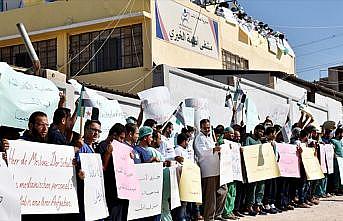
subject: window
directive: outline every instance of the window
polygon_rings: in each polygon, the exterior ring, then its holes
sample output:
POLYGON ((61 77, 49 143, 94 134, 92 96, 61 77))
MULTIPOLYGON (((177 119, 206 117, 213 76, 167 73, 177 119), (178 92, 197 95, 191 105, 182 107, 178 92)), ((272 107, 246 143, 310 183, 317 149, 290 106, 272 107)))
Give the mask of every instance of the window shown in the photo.
POLYGON ((77 73, 84 67, 80 74, 85 74, 101 72, 142 66, 143 62, 142 24, 134 25, 105 30, 103 32, 99 31, 84 33, 77 35, 70 36, 70 49, 69 53, 70 59, 74 58, 70 65, 70 69, 71 77, 77 73))
POLYGON ((223 49, 222 52, 222 57, 223 69, 228 70, 248 70, 249 68, 249 62, 248 60, 231 53, 230 52, 223 49))
MULTIPOLYGON (((42 68, 57 70, 57 50, 56 39, 51 39, 47 40, 35 42, 32 43, 35 50, 40 60, 42 68)), ((28 53, 27 52, 25 47, 22 43, 22 45, 17 45, 5 47, 0 48, 0 61, 7 62, 8 64, 27 68, 32 67, 32 63, 28 53)))

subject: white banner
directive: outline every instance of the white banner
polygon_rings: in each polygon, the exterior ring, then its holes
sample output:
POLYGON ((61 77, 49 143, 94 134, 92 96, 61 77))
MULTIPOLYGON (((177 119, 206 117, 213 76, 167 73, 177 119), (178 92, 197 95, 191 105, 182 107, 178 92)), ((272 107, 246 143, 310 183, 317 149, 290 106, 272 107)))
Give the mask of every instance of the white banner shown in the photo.
POLYGON ((169 167, 170 179, 170 198, 171 210, 177 207, 181 206, 180 196, 179 193, 179 189, 177 179, 177 172, 179 172, 177 167, 173 166, 174 167, 169 167))
POLYGON ((19 194, 16 189, 15 184, 13 180, 9 170, 5 162, 2 158, 2 152, 0 152, 0 172, 1 176, 0 187, 0 221, 20 221, 21 219, 21 214, 20 203, 19 194))
MULTIPOLYGON (((120 105, 117 100, 110 100, 105 97, 100 95, 94 90, 85 87, 85 89, 95 107, 99 109, 99 119, 98 119, 101 123, 101 128, 102 132, 99 138, 101 140, 105 140, 111 127, 116 123, 120 123, 124 125, 127 124, 122 110, 120 105)), ((78 81, 72 80, 68 81, 73 85, 75 92, 80 93, 82 85, 77 82, 78 81)), ((74 131, 79 132, 80 126, 80 119, 79 116, 73 129, 74 131)), ((74 99, 78 99, 80 95, 76 95, 74 99)), ((88 119, 92 114, 93 113, 88 113, 88 119)), ((90 110, 93 108, 85 108, 90 110)), ((84 124, 86 120, 82 123, 84 124)))
POLYGON ((334 148, 332 144, 328 145, 323 146, 325 147, 325 155, 327 167, 327 173, 330 174, 334 173, 334 157, 335 153, 334 152, 334 148))
POLYGON ((49 120, 52 120, 52 116, 58 105, 59 99, 59 90, 50 80, 35 76, 29 75, 14 71, 10 66, 0 61, 0 98, 2 105, 0 105, 0 125, 26 129, 27 127, 29 118, 32 113, 36 111, 41 111, 47 114, 49 120))
POLYGON ((226 143, 225 143, 221 145, 220 158, 220 185, 222 185, 233 182, 233 171, 232 158, 233 160, 231 148, 230 144, 226 143))
POLYGON ((186 107, 190 107, 194 109, 194 124, 196 128, 200 129, 200 121, 203 119, 210 119, 210 117, 208 101, 206 98, 188 98, 186 99, 185 100, 185 105, 186 107))
POLYGON ((163 163, 146 163, 142 164, 135 164, 136 169, 141 186, 142 198, 141 200, 131 201, 129 203, 128 216, 128 220, 131 220, 141 218, 148 217, 156 215, 161 214, 162 191, 163 177, 163 163))
POLYGON ((74 148, 70 146, 47 144, 31 142, 19 140, 9 140, 10 147, 8 151, 8 165, 20 194, 20 198, 22 214, 50 214, 77 213, 79 212, 76 188, 76 184, 74 168, 72 162, 74 158, 74 148))
POLYGON ((80 158, 82 171, 84 171, 85 175, 84 184, 84 200, 85 220, 90 221, 105 218, 109 215, 105 197, 105 193, 103 173, 103 169, 102 162, 100 154, 84 153, 79 153, 80 158))
POLYGON ((232 154, 232 163, 233 179, 237 181, 243 181, 242 169, 241 160, 241 149, 240 151, 241 145, 238 143, 234 142, 230 142, 232 154))
POLYGON ((196 126, 194 124, 194 109, 190 107, 183 107, 183 112, 186 126, 187 125, 192 127, 196 126))
POLYGON ((343 184, 343 158, 341 157, 337 157, 337 159, 336 157, 339 169, 341 184, 342 186, 343 184))
POLYGON ((138 95, 143 104, 144 109, 145 119, 152 119, 156 120, 159 124, 166 122, 176 108, 177 107, 172 107, 170 101, 170 93, 168 88, 163 86, 159 86, 161 87, 156 87, 146 90, 139 92, 138 95))
POLYGON ((186 7, 171 0, 156 0, 155 4, 156 10, 155 9, 156 15, 156 37, 163 40, 182 47, 199 53, 217 59, 219 54, 219 47, 218 43, 219 35, 218 28, 218 23, 210 18, 196 11, 194 11, 186 7))

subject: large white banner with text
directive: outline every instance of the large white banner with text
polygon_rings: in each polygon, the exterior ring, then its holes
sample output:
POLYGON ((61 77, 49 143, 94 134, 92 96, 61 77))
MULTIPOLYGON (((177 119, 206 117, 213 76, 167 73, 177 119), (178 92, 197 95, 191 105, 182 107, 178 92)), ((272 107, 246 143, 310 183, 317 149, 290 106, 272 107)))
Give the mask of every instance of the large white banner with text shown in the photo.
POLYGON ((21 210, 22 214, 52 214, 75 213, 79 212, 76 188, 76 184, 74 168, 72 162, 74 158, 74 148, 70 146, 47 144, 31 142, 19 140, 9 140, 10 147, 8 151, 8 166, 14 178, 15 183, 20 195, 21 210))

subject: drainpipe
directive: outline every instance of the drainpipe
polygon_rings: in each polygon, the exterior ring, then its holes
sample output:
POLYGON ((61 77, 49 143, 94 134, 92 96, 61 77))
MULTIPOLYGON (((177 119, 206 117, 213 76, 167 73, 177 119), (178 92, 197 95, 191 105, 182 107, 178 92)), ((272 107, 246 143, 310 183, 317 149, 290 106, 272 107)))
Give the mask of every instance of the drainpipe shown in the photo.
POLYGON ((25 47, 28 53, 33 64, 33 68, 35 73, 35 75, 40 76, 40 70, 41 68, 40 61, 37 55, 30 39, 23 23, 19 23, 15 25, 17 25, 17 28, 24 42, 25 47))

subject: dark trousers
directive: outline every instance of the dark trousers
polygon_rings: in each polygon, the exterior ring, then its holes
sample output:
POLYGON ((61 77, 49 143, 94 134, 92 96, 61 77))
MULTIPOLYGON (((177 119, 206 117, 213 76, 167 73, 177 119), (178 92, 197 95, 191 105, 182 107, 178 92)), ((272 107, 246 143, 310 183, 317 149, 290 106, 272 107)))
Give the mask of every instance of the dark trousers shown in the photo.
POLYGON ((173 209, 171 212, 172 218, 174 220, 183 221, 187 221, 187 203, 185 202, 181 202, 181 206, 178 207, 173 209))
POLYGON ((215 217, 220 216, 222 215, 224 208, 227 192, 227 186, 225 185, 220 186, 220 181, 219 176, 212 176, 214 177, 210 177, 202 178, 202 192, 203 196, 204 216, 204 220, 206 221, 210 220, 214 220, 215 217))
POLYGON ((277 180, 275 177, 274 179, 270 179, 265 181, 265 190, 264 197, 263 201, 264 205, 269 205, 274 204, 276 203, 277 191, 277 180))
POLYGON ((289 180, 293 178, 280 177, 278 178, 277 179, 277 194, 276 203, 277 207, 282 208, 282 207, 286 207, 290 202, 289 191, 290 184, 289 180))
POLYGON ((129 204, 129 200, 118 199, 117 202, 109 207, 109 217, 104 220, 108 221, 120 221, 127 220, 128 208, 129 204))
POLYGON ((243 183, 239 181, 235 181, 236 187, 236 195, 235 202, 234 211, 238 211, 241 210, 243 205, 244 205, 245 191, 244 185, 243 183))

